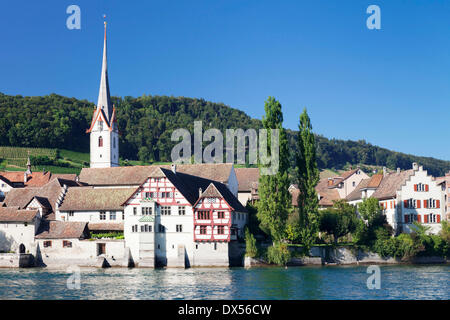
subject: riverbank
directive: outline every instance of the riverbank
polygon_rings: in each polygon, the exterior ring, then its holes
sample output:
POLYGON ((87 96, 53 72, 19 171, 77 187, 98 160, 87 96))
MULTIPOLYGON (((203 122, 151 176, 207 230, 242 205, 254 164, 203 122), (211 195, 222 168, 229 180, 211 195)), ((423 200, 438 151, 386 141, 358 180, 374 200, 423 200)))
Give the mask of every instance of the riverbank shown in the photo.
MULTIPOLYGON (((337 247, 335 248, 327 246, 313 246, 310 251, 308 256, 303 256, 303 249, 300 247, 289 247, 292 257, 286 266, 302 266, 325 265, 337 265, 382 264, 448 264, 450 261, 444 257, 430 256, 422 256, 409 259, 404 259, 392 257, 381 257, 379 254, 349 247, 337 247)), ((244 262, 244 267, 266 266, 270 264, 262 258, 255 258, 245 257, 244 262)))

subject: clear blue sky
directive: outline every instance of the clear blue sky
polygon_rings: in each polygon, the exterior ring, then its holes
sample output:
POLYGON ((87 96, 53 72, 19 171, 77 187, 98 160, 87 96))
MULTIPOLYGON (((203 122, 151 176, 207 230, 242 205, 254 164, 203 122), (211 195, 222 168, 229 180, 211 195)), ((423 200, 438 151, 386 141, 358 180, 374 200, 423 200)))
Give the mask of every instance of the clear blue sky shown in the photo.
POLYGON ((0 6, 0 92, 13 95, 43 95, 54 93, 96 102, 100 78, 103 29, 103 13, 108 17, 108 51, 111 94, 116 96, 165 95, 196 97, 223 103, 242 110, 256 118, 262 118, 264 101, 270 94, 282 102, 286 128, 296 129, 301 109, 307 107, 313 122, 314 131, 330 138, 363 140, 397 151, 450 160, 450 1, 406 0, 373 1, 301 0, 285 1, 243 0, 147 1, 93 0, 47 1, 1 1, 0 6), (66 25, 66 7, 75 3, 81 7, 81 30, 67 30, 66 25), (381 30, 368 30, 366 26, 366 9, 371 3, 381 7, 381 30))

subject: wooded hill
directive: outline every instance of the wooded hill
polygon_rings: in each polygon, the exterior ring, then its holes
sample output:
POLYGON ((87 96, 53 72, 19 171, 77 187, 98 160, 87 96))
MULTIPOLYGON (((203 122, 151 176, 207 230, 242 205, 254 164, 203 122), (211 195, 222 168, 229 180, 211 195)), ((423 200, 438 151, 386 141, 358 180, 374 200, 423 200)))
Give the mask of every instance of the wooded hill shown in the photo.
MULTIPOLYGON (((215 127, 224 133, 225 129, 236 128, 246 129, 251 128, 258 129, 262 127, 261 121, 250 117, 243 112, 220 103, 215 103, 193 98, 144 95, 138 98, 128 97, 120 98, 116 97, 112 98, 117 111, 119 129, 121 133, 120 140, 120 154, 122 159, 139 160, 149 163, 153 162, 170 161, 171 148, 177 143, 170 140, 172 131, 179 128, 187 128, 192 134, 194 121, 202 120, 203 130, 215 127)), ((0 146, 37 147, 65 149, 89 153, 89 136, 84 132, 89 126, 95 106, 86 100, 80 100, 53 94, 46 96, 29 97, 4 95, 0 93, 0 146)), ((357 141, 347 141, 317 136, 318 168, 341 169, 351 164, 386 166, 391 169, 410 169, 412 162, 418 162, 433 175, 440 176, 450 170, 450 162, 428 157, 421 157, 392 151, 370 144, 363 140, 357 141)), ((295 150, 295 131, 287 130, 291 150, 295 150)))

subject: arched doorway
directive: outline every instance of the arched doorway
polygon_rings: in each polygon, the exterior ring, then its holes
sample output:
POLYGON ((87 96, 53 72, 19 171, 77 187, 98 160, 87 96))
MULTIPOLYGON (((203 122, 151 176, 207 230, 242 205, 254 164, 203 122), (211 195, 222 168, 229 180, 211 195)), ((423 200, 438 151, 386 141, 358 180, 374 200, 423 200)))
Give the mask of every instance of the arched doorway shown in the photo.
POLYGON ((24 244, 20 244, 19 248, 19 252, 20 254, 24 254, 25 252, 25 248, 24 244))

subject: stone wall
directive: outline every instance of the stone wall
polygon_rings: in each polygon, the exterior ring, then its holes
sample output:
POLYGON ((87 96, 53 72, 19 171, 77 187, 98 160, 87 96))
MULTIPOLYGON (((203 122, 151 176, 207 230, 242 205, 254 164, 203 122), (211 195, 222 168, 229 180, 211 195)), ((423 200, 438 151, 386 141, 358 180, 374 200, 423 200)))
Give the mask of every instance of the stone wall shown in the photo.
POLYGON ((23 268, 35 266, 34 265, 33 255, 29 254, 23 254, 7 253, 3 253, 1 254, 0 255, 0 268, 23 268))

